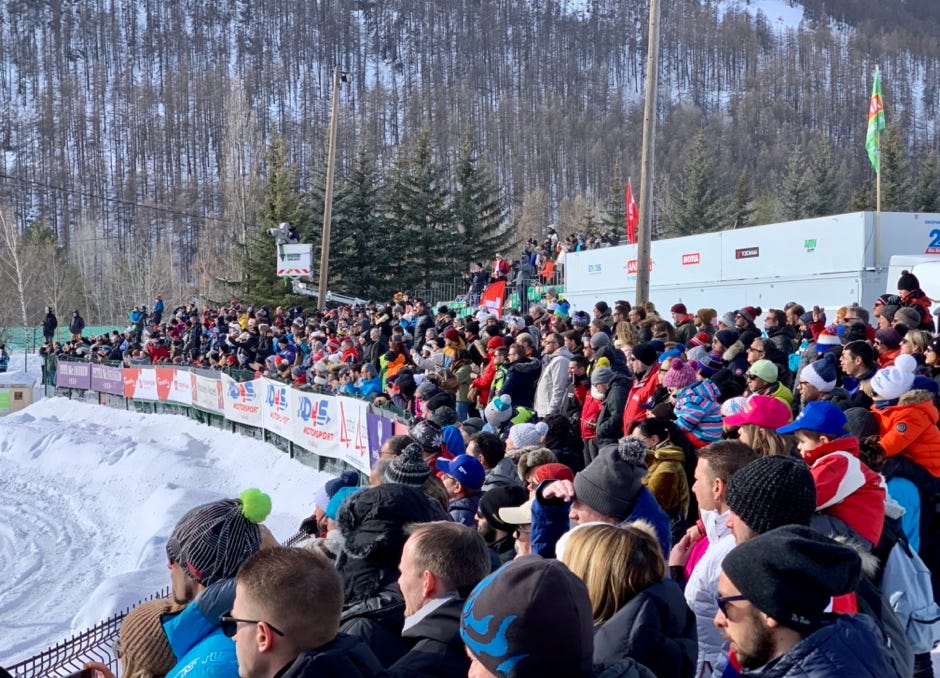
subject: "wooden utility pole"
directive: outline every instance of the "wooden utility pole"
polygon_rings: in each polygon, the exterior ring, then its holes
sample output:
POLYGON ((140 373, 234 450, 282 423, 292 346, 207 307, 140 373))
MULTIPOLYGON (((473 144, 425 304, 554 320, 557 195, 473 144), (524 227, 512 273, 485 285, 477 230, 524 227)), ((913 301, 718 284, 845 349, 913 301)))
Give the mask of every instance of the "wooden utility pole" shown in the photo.
POLYGON ((637 263, 636 304, 640 305, 649 300, 649 289, 652 217, 651 198, 654 172, 654 163, 659 63, 660 23, 660 0, 649 0, 648 52, 645 92, 642 150, 641 155, 641 181, 639 201, 639 225, 637 263))
POLYGON ((327 300, 331 218, 332 196, 337 118, 338 93, 341 76, 345 82, 345 74, 341 74, 340 67, 334 68, 332 96, 331 115, 328 142, 328 152, 323 217, 321 251, 318 285, 318 296, 317 301, 319 308, 325 308, 327 300))

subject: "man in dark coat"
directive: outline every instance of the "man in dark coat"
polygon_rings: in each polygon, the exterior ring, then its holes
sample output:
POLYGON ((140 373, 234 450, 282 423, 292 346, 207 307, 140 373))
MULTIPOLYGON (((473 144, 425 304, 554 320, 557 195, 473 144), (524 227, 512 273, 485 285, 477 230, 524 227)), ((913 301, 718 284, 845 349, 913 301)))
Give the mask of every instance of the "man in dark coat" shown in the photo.
POLYGON ((342 603, 343 580, 329 560, 308 550, 276 547, 264 549, 244 563, 236 578, 235 597, 231 612, 221 618, 223 632, 234 639, 240 675, 255 678, 361 678, 384 675, 382 667, 373 653, 359 640, 338 632, 342 603))
POLYGON ((53 343, 58 323, 56 315, 55 315, 51 306, 46 306, 46 315, 43 322, 43 334, 46 343, 53 343))
POLYGON ((401 637, 410 649, 388 669, 391 676, 441 678, 466 675, 470 664, 459 634, 460 618, 466 595, 490 572, 490 557, 482 537, 473 529, 456 523, 442 521, 421 524, 410 530, 411 534, 403 549, 398 582, 405 600, 405 622, 401 637))

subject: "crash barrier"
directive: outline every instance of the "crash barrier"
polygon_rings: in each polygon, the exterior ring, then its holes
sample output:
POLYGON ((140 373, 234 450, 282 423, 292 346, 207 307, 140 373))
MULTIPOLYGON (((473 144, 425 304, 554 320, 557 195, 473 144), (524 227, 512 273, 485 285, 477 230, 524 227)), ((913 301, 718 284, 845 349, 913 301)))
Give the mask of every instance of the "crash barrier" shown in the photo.
POLYGON ((376 406, 363 399, 306 388, 296 388, 283 382, 262 377, 243 371, 229 373, 181 365, 143 365, 127 367, 119 365, 61 359, 47 361, 43 381, 55 394, 142 412, 180 414, 201 422, 272 443, 303 463, 328 472, 338 472, 350 468, 368 476, 383 441, 391 435, 407 432, 410 422, 408 415, 376 406))
MULTIPOLYGON (((30 658, 12 666, 7 669, 15 678, 40 678, 68 676, 82 669, 87 662, 98 662, 107 666, 117 675, 119 660, 114 650, 121 623, 130 610, 145 602, 170 596, 169 587, 143 599, 93 627, 72 636, 30 658)), ((307 533, 297 532, 281 544, 286 547, 293 547, 311 538, 307 533)))

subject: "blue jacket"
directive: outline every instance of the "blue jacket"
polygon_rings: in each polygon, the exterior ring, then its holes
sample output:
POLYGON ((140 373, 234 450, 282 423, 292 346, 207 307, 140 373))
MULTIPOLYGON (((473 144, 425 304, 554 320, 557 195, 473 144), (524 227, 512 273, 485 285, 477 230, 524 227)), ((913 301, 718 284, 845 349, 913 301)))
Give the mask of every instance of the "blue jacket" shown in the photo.
POLYGON ((476 494, 451 501, 448 508, 451 518, 456 522, 461 523, 470 527, 476 528, 476 516, 482 494, 476 494))
MULTIPOLYGON (((163 627, 177 662, 166 678, 180 678, 184 676, 204 678, 234 678, 238 676, 238 665, 234 641, 224 635, 218 623, 210 621, 200 607, 200 602, 198 598, 175 616, 163 616, 163 627)), ((234 586, 221 582, 219 587, 206 589, 203 593, 216 594, 219 602, 212 601, 210 606, 217 609, 218 614, 223 614, 225 609, 230 609, 234 598, 234 586), (231 598, 226 604, 221 603, 221 598, 227 596, 231 598)))
POLYGON ((632 513, 626 518, 625 523, 640 519, 650 522, 654 528, 663 551, 663 558, 668 560, 672 544, 670 518, 659 505, 648 488, 643 486, 638 495, 632 513))

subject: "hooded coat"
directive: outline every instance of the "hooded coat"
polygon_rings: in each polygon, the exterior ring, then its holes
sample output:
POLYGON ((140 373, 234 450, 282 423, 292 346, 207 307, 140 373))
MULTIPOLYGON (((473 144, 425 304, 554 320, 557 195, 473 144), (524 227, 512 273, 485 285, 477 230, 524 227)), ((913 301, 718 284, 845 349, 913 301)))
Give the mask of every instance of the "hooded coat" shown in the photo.
POLYGON ((563 346, 552 353, 545 356, 540 376, 537 383, 534 401, 534 408, 541 419, 560 412, 569 381, 568 368, 572 355, 568 349, 563 346))
POLYGON ((497 395, 510 395, 514 407, 521 407, 532 408, 534 400, 536 385, 542 369, 541 363, 536 357, 527 357, 509 365, 508 371, 505 382, 497 395))
POLYGON ((601 405, 600 411, 597 417, 594 432, 597 448, 615 443, 619 440, 627 423, 623 419, 623 414, 630 388, 630 378, 620 373, 616 373, 610 383, 608 391, 601 405))
POLYGON ((649 451, 645 460, 650 471, 642 480, 664 511, 672 518, 678 517, 685 518, 688 514, 690 499, 690 489, 685 470, 685 454, 683 450, 671 444, 667 444, 649 451))
POLYGON ((344 634, 339 634, 335 639, 326 645, 307 652, 296 658, 282 673, 278 674, 279 678, 368 678, 385 675, 383 668, 372 651, 359 640, 344 634))
POLYGON ((915 390, 904 394, 897 405, 888 407, 882 410, 873 409, 873 413, 878 421, 881 434, 880 441, 888 458, 899 454, 924 467, 934 478, 940 478, 940 431, 937 427, 939 415, 931 394, 925 390, 915 390))

